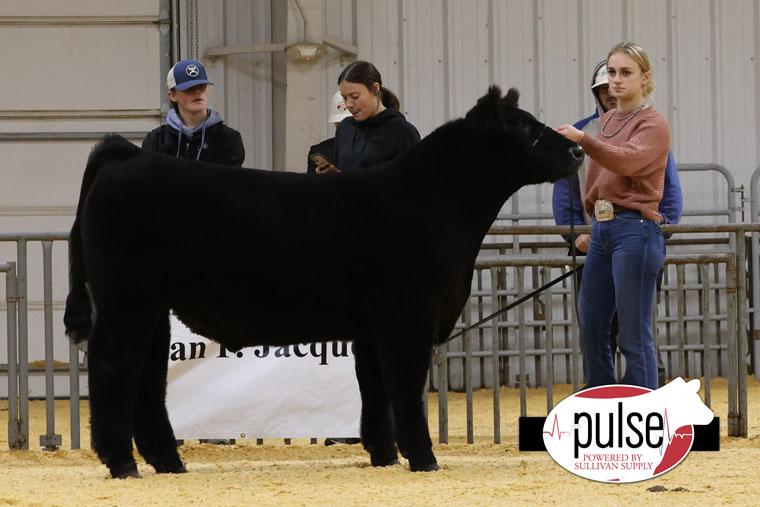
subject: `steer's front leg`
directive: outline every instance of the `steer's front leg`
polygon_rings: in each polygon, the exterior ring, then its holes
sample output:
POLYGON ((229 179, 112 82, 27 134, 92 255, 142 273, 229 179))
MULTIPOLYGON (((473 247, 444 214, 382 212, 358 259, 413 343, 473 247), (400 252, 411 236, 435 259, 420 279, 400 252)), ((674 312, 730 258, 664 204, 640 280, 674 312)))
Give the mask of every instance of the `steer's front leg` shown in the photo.
POLYGON ((362 402, 361 419, 360 428, 362 443, 365 449, 370 455, 372 466, 386 466, 399 464, 395 441, 395 433, 390 400, 385 387, 378 357, 376 344, 368 341, 357 341, 354 348, 356 362, 355 366, 362 402))
POLYGON ((403 456, 408 459, 411 471, 435 471, 440 469, 434 456, 422 399, 425 381, 430 362, 430 346, 420 339, 422 335, 408 336, 400 342, 405 345, 401 347, 398 339, 394 341, 400 346, 389 346, 388 342, 380 344, 379 349, 384 382, 391 398, 398 446, 403 456))

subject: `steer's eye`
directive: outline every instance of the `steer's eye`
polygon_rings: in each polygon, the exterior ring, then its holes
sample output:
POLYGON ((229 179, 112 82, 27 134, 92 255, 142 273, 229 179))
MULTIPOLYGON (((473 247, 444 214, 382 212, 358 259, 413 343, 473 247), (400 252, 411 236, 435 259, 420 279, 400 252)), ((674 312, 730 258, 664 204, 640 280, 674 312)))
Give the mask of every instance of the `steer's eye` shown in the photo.
POLYGON ((529 151, 533 151, 539 143, 546 129, 546 125, 543 125, 543 126, 540 131, 533 139, 529 146, 529 151))

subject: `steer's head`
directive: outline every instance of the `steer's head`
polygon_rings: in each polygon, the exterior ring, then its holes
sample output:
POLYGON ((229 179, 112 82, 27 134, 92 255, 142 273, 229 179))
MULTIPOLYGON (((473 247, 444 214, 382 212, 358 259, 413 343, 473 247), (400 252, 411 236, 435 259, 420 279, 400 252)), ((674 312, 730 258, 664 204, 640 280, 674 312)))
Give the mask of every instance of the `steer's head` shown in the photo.
POLYGON ((488 147, 489 151, 494 150, 508 162, 514 172, 508 176, 511 180, 518 179, 521 184, 552 182, 570 175, 579 168, 585 155, 579 145, 565 138, 553 129, 538 121, 534 116, 518 107, 519 92, 512 87, 503 98, 499 86, 491 86, 488 91, 466 115, 465 120, 468 126, 488 147))

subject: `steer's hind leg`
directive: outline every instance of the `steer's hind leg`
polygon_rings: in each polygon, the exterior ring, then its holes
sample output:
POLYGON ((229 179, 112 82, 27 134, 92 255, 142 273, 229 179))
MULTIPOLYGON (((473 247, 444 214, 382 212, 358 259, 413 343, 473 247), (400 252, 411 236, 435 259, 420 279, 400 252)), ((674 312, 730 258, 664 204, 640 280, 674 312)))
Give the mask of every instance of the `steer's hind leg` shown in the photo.
POLYGON ((399 329, 395 329, 396 337, 392 339, 393 334, 385 335, 379 346, 379 353, 384 380, 392 402, 398 446, 403 456, 408 459, 411 471, 432 471, 440 469, 432 450, 432 445, 422 399, 425 382, 430 362, 430 348, 425 342, 423 333, 415 334, 404 333, 404 336, 398 336, 399 329))
POLYGON ((132 450, 132 413, 151 335, 156 323, 156 313, 144 307, 129 307, 129 303, 119 300, 120 304, 112 305, 96 302, 97 316, 88 347, 89 376, 88 381, 89 387, 92 447, 103 463, 107 465, 114 478, 139 477, 132 450))
POLYGON ((165 401, 170 335, 169 316, 167 312, 158 322, 149 345, 148 355, 140 381, 138 393, 132 416, 134 439, 139 452, 150 465, 159 473, 184 473, 186 470, 178 454, 176 442, 169 419, 165 401))
POLYGON ((395 436, 391 405, 383 381, 376 345, 370 342, 357 341, 354 346, 356 362, 355 366, 362 402, 360 430, 363 446, 370 454, 372 466, 387 466, 399 463, 395 442, 395 436))

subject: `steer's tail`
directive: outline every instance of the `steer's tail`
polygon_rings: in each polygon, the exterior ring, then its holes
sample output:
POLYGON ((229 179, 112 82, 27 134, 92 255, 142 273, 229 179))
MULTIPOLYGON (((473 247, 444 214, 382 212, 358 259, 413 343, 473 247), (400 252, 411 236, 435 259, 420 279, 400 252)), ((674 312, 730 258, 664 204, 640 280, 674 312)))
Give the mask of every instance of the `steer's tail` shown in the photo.
POLYGON ((86 342, 92 328, 93 320, 93 310, 86 284, 87 279, 83 255, 83 245, 81 233, 81 221, 83 208, 91 186, 104 162, 111 160, 123 160, 133 157, 140 150, 131 143, 118 135, 110 135, 105 137, 92 151, 89 157, 83 178, 75 220, 69 238, 69 293, 67 297, 64 317, 65 331, 67 336, 76 344, 86 342))

